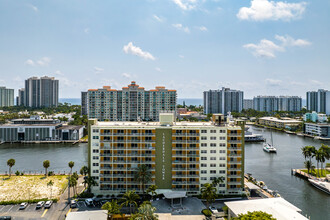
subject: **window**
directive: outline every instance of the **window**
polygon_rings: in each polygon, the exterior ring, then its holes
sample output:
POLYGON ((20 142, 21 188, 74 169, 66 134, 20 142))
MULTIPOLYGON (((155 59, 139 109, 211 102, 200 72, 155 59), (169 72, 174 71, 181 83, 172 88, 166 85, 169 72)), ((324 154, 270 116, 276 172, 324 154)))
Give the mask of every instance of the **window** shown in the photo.
POLYGON ((201 170, 201 174, 207 174, 207 170, 201 170))
POLYGON ((219 147, 220 146, 221 147, 225 147, 227 145, 224 143, 220 143, 219 147))
POLYGON ((211 157, 210 160, 216 160, 216 157, 211 157))
POLYGON ((207 150, 201 150, 201 154, 202 153, 206 154, 207 152, 207 150))
POLYGON ((225 167, 225 164, 224 163, 220 163, 219 166, 220 167, 225 167))
POLYGON ((93 170, 93 173, 99 173, 99 170, 93 170))
POLYGON ((211 181, 216 179, 216 177, 210 177, 210 179, 211 181))
POLYGON ((93 143, 92 147, 93 146, 99 146, 99 143, 93 143))
POLYGON ((207 160, 207 157, 201 157, 201 160, 207 160))
POLYGON ((207 180, 207 177, 201 177, 201 180, 205 180, 203 181, 207 180))
POLYGON ((211 143, 210 146, 212 147, 216 147, 216 143, 211 143))
POLYGON ((201 147, 207 147, 207 144, 205 143, 201 143, 201 147))
POLYGON ((210 164, 210 167, 216 167, 216 164, 210 164))
POLYGON ((202 162, 201 167, 207 167, 207 164, 203 163, 202 162))
POLYGON ((225 130, 219 130, 220 133, 226 133, 225 130))
POLYGON ((94 161, 95 160, 98 160, 100 158, 97 156, 93 156, 94 161))
POLYGON ((226 140, 226 137, 220 137, 220 140, 226 140))
POLYGON ((207 133, 207 130, 201 130, 201 133, 207 133))
POLYGON ((216 130, 210 130, 210 133, 216 133, 216 130))
POLYGON ((93 153, 99 153, 99 150, 97 149, 93 149, 93 153))
POLYGON ((216 153, 216 150, 212 150, 210 151, 212 154, 216 153))
POLYGON ((99 166, 99 163, 93 163, 93 166, 99 166))
POLYGON ((99 136, 93 136, 93 139, 99 139, 99 136))
POLYGON ((99 129, 93 129, 93 133, 98 133, 99 131, 99 129))
POLYGON ((216 140, 216 137, 212 136, 211 138, 210 136, 210 140, 216 140))
POLYGON ((222 160, 226 160, 226 158, 225 157, 221 157, 218 159, 222 160))
POLYGON ((227 151, 223 150, 219 150, 219 153, 225 153, 227 151))
POLYGON ((225 174, 225 170, 220 170, 219 173, 221 174, 225 174))
POLYGON ((201 139, 202 140, 207 140, 207 137, 206 136, 202 136, 201 139))
POLYGON ((225 187, 225 184, 219 184, 219 187, 225 187))

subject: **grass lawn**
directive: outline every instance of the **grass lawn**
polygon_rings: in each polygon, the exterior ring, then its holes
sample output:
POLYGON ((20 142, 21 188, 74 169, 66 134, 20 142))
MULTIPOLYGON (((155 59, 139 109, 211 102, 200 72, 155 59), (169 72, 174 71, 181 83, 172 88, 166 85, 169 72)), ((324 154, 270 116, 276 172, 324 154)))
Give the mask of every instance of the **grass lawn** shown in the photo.
MULTIPOLYGON (((321 177, 326 177, 326 174, 330 174, 330 171, 326 170, 322 170, 322 174, 321 171, 321 169, 319 169, 320 178, 321 177)), ((316 168, 314 171, 313 170, 311 174, 310 172, 311 175, 316 176, 317 172, 317 170, 316 168)), ((307 169, 303 169, 300 171, 307 173, 308 172, 307 169)))
POLYGON ((52 198, 58 198, 67 186, 67 176, 64 175, 52 176, 45 178, 45 176, 39 175, 38 176, 32 175, 17 176, 13 175, 10 179, 9 176, 0 176, 0 202, 4 201, 21 200, 28 200, 37 199, 50 198, 52 193, 52 198), (51 179, 54 183, 52 187, 46 185, 51 179))

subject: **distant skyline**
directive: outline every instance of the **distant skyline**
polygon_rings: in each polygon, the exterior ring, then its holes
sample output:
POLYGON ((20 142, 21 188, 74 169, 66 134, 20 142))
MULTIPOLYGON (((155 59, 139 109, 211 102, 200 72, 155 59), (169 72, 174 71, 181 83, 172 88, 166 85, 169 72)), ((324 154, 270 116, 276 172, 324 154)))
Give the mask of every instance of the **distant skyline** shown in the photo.
POLYGON ((178 91, 178 98, 203 98, 203 91, 225 87, 244 91, 244 99, 259 95, 297 95, 305 99, 307 90, 330 89, 330 22, 330 1, 312 0, 290 0, 286 1, 254 0, 239 1, 225 0, 145 0, 136 1, 126 0, 109 1, 73 0, 69 1, 59 0, 37 1, 0 0, 0 85, 15 89, 15 97, 18 89, 24 87, 24 80, 33 76, 53 76, 60 80, 60 98, 80 98, 80 92, 92 88, 100 88, 106 84, 117 90, 128 85, 133 80, 148 90, 160 85, 178 91))

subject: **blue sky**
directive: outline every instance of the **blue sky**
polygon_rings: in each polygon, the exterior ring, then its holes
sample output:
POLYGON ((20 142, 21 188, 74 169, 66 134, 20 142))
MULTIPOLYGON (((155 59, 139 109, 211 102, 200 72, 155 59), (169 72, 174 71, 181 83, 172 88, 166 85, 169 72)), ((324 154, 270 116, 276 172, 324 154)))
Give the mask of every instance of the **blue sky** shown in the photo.
POLYGON ((202 98, 202 92, 209 89, 217 89, 223 86, 243 90, 246 99, 258 95, 297 95, 305 98, 305 91, 321 88, 330 89, 330 43, 330 1, 318 0, 309 1, 229 0, 93 0, 38 0, 0 0, 0 84, 16 90, 24 85, 24 79, 33 76, 54 76, 60 80, 60 98, 80 98, 80 91, 109 85, 113 88, 119 89, 134 80, 148 90, 160 84, 171 89, 178 89, 178 98, 202 98))

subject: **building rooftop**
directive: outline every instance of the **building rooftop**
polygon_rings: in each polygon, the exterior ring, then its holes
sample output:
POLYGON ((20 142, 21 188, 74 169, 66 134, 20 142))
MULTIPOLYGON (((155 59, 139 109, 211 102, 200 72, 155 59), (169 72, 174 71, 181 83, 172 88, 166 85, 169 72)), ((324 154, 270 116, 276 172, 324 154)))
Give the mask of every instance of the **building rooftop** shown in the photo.
POLYGON ((307 218, 300 214, 301 210, 289 202, 282 198, 266 198, 268 199, 263 199, 249 200, 229 202, 225 202, 225 205, 236 215, 243 214, 247 214, 247 212, 262 211, 272 215, 272 216, 278 220, 307 220, 307 218))
POLYGON ((106 220, 107 218, 107 211, 105 210, 98 210, 96 211, 87 211, 71 212, 67 215, 66 220, 106 220))
POLYGON ((56 129, 59 130, 78 130, 82 128, 83 127, 85 126, 82 125, 66 125, 62 126, 56 129))
POLYGON ((301 122, 301 121, 289 118, 277 119, 279 118, 273 117, 263 117, 258 119, 265 120, 270 120, 276 122, 282 122, 293 123, 297 123, 301 122))

